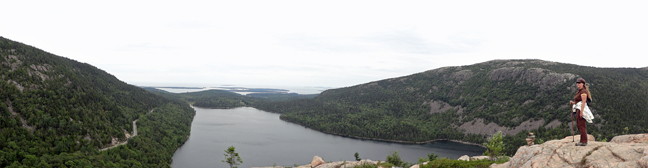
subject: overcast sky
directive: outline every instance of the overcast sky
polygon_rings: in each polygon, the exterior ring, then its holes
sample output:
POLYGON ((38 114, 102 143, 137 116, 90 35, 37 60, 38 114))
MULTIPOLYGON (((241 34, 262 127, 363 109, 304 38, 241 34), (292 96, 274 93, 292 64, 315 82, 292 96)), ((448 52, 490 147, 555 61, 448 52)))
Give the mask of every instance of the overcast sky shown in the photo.
POLYGON ((598 67, 646 67, 648 52, 648 2, 640 1, 519 1, 358 1, 311 1, 307 0, 285 1, 246 1, 242 0, 212 1, 179 0, 175 1, 146 0, 134 1, 26 1, 5 1, 1 2, 0 36, 34 46, 54 54, 91 64, 130 84, 141 85, 180 85, 193 84, 209 86, 216 84, 280 86, 310 86, 343 87, 412 74, 441 67, 468 65, 496 59, 536 59, 598 67))

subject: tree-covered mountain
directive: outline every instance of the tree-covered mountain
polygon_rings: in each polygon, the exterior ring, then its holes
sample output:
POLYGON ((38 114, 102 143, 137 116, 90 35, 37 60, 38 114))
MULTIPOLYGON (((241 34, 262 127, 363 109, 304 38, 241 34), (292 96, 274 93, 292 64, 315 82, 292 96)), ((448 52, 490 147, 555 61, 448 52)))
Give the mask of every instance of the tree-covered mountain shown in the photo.
POLYGON ((401 77, 372 82, 355 86, 325 91, 313 99, 253 104, 256 108, 268 111, 282 113, 281 119, 325 132, 367 138, 419 142, 438 139, 452 139, 480 143, 497 131, 502 131, 508 136, 505 140, 509 145, 506 152, 512 153, 521 145, 525 143, 523 139, 527 134, 523 130, 533 131, 541 141, 564 137, 570 134, 570 107, 568 103, 573 97, 576 91, 575 80, 580 77, 587 80, 594 99, 591 107, 594 111, 596 118, 588 127, 588 133, 595 135, 599 139, 608 139, 623 132, 632 133, 648 132, 648 70, 635 68, 603 68, 589 67, 538 60, 496 60, 472 65, 441 68, 401 77))
POLYGON ((24 44, 0 37, 0 148, 0 167, 83 167, 87 166, 104 167, 169 167, 172 154, 177 147, 186 141, 195 111, 184 102, 171 100, 148 92, 143 89, 124 83, 113 76, 91 65, 55 55, 24 44), (110 146, 118 141, 128 141, 128 144, 100 153, 98 149, 110 146), (127 140, 127 136, 133 132, 133 120, 137 120, 139 135, 127 140))

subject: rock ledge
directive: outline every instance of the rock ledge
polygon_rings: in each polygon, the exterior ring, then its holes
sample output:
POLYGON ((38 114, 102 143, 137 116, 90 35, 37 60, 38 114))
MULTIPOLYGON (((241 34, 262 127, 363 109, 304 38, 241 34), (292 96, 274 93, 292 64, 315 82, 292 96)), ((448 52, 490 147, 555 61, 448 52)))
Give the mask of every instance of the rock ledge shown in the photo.
MULTIPOLYGON (((490 166, 493 168, 529 168, 562 167, 588 167, 592 168, 615 167, 635 167, 648 168, 648 134, 633 134, 614 137, 612 142, 597 142, 592 135, 588 135, 588 142, 587 146, 575 146, 575 142, 572 142, 572 137, 569 136, 561 140, 556 140, 548 141, 542 144, 530 146, 524 146, 520 147, 510 161, 502 164, 494 164, 490 166)), ((576 143, 581 139, 579 135, 574 137, 576 143)))

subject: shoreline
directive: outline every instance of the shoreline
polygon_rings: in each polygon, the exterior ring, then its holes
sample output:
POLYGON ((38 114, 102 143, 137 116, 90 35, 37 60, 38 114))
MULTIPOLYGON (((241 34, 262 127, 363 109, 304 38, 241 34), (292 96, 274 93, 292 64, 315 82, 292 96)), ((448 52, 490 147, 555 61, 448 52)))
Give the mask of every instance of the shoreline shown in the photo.
POLYGON ((254 107, 246 105, 245 106, 229 107, 225 108, 211 107, 207 107, 197 106, 193 104, 189 104, 191 108, 192 107, 193 107, 205 109, 232 109, 244 107, 250 107, 254 108, 254 107))
MULTIPOLYGON (((317 130, 300 124, 284 120, 280 118, 280 120, 290 123, 297 124, 295 125, 303 126, 309 129, 327 134, 339 136, 353 138, 355 139, 368 140, 396 143, 403 144, 417 144, 417 145, 430 143, 438 141, 450 141, 463 144, 477 146, 484 148, 487 148, 484 145, 475 143, 458 140, 450 139, 435 139, 426 141, 418 142, 414 141, 394 140, 375 138, 371 138, 356 136, 343 134, 333 133, 317 130)), ((274 112, 269 112, 272 113, 276 113, 274 112)), ((276 114, 280 114, 282 113, 278 113, 276 114)))
MULTIPOLYGON (((403 144, 417 144, 417 145, 430 143, 438 141, 450 141, 463 144, 477 146, 484 148, 486 148, 485 146, 480 144, 463 141, 450 139, 436 139, 420 142, 413 141, 393 140, 375 138, 371 138, 355 136, 342 134, 332 133, 316 130, 309 127, 305 127, 319 132, 321 132, 327 134, 351 138, 365 140, 370 140, 383 142, 387 142, 403 144)), ((299 124, 291 122, 288 123, 292 123, 295 124, 299 125, 299 124)), ((282 121, 288 122, 284 120, 282 121)))
MULTIPOLYGON (((284 121, 285 122, 291 123, 311 129, 315 131, 327 134, 339 136, 352 138, 366 140, 371 140, 376 141, 387 142, 403 144, 425 144, 434 142, 439 141, 450 141, 463 144, 477 146, 484 148, 486 148, 484 145, 475 143, 458 140, 450 139, 435 139, 426 141, 418 142, 414 141, 392 140, 387 139, 371 138, 356 136, 342 134, 326 132, 314 129, 300 124, 284 120, 280 118, 280 120, 284 121)), ((196 107, 206 109, 234 109, 232 108, 213 108, 205 107, 193 106, 192 104, 192 107, 196 107)), ((267 111, 258 109, 258 110, 270 113, 279 114, 281 115, 282 113, 267 111)), ((256 107, 245 105, 247 106, 240 106, 243 107, 249 107, 257 109, 256 107)), ((239 107, 233 107, 236 108, 241 108, 239 107)))

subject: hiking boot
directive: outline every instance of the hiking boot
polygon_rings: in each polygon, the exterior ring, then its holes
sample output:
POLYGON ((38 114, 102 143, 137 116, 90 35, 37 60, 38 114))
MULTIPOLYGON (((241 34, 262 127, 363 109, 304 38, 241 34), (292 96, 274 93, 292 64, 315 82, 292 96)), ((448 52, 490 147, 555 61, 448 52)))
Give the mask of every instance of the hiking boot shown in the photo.
POLYGON ((581 142, 577 143, 576 142, 575 146, 585 146, 588 144, 586 143, 579 143, 581 142))

